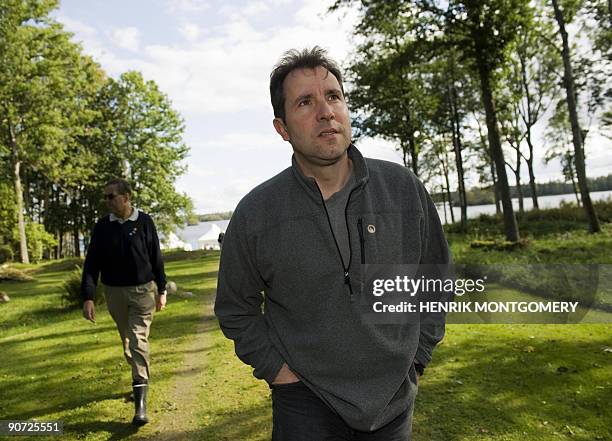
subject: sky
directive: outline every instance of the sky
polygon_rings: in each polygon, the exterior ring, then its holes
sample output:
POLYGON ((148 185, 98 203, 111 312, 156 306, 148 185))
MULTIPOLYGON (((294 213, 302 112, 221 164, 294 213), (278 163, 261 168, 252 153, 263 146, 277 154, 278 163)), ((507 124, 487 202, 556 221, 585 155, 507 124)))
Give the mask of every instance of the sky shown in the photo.
MULTIPOLYGON (((116 77, 129 70, 139 70, 147 80, 154 80, 185 120, 185 140, 190 149, 187 172, 176 179, 176 188, 193 198, 196 213, 206 213, 233 210, 240 199, 254 187, 288 167, 291 161, 292 147, 280 138, 272 126, 273 115, 268 90, 270 71, 287 49, 321 46, 342 66, 346 65, 355 46, 352 31, 358 16, 355 11, 346 10, 332 14, 325 13, 332 0, 270 0, 248 1, 186 0, 61 0, 61 5, 54 15, 109 75, 116 77)), ((594 134, 587 145, 587 172, 589 176, 605 175, 612 171, 611 143, 606 139, 594 134)), ((401 163, 402 159, 394 144, 380 139, 362 139, 357 145, 365 156, 401 163)), ((536 167, 536 178, 542 182, 561 177, 559 164, 544 165, 539 156, 536 167)), ((469 172, 468 186, 477 184, 476 174, 469 172)))

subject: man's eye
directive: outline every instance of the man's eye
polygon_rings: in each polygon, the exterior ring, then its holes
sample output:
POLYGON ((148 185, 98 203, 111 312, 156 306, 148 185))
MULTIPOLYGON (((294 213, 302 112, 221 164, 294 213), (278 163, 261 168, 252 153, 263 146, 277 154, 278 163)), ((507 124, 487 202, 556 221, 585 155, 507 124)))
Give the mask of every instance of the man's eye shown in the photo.
POLYGON ((331 101, 333 101, 340 100, 340 96, 336 94, 333 94, 329 95, 328 99, 331 101))
POLYGON ((303 100, 298 103, 298 106, 304 106, 310 104, 310 100, 303 100))

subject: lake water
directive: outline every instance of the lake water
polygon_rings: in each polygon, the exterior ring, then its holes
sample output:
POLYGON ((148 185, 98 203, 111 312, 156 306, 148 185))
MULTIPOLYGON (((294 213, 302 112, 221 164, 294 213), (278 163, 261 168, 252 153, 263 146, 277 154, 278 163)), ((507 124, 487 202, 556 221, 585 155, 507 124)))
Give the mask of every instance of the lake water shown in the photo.
MULTIPOLYGON (((202 222, 197 225, 192 226, 188 226, 178 231, 178 235, 184 242, 189 243, 194 250, 199 249, 200 245, 198 239, 213 227, 211 226, 215 224, 224 232, 229 224, 229 220, 222 220, 220 221, 212 221, 202 222)), ((556 195, 542 196, 538 198, 540 208, 551 208, 558 207, 562 201, 569 202, 576 202, 575 194, 564 194, 562 195, 556 195)), ((495 204, 468 206, 467 213, 469 218, 473 218, 477 217, 481 214, 495 214, 495 204)), ((612 198, 612 191, 602 191, 598 192, 591 192, 591 197, 593 201, 612 198)), ((528 210, 532 208, 532 202, 531 198, 524 198, 524 208, 528 210)), ((443 223, 445 223, 444 211, 440 203, 437 210, 443 223)), ((460 209, 457 207, 453 207, 457 222, 460 218, 460 209)), ((512 203, 518 212, 518 199, 514 198, 512 203)), ((447 214, 448 222, 450 222, 450 215, 447 208, 447 214)))
MULTIPOLYGON (((560 206, 562 201, 576 203, 576 198, 574 194, 564 194, 560 195, 551 195, 538 197, 539 208, 555 208, 560 206)), ((484 205, 467 206, 467 214, 468 218, 475 218, 482 214, 496 214, 495 204, 488 204, 484 205)), ((612 198, 612 191, 600 191, 598 192, 591 192, 590 194, 593 201, 609 199, 612 198)), ((444 210, 442 204, 436 204, 440 218, 444 223, 450 223, 450 215, 448 205, 446 208, 446 214, 447 222, 445 222, 444 210)), ((532 198, 524 198, 524 209, 529 210, 533 208, 532 198)), ((453 212, 455 216, 455 220, 459 222, 461 214, 459 207, 453 207, 453 212)), ((512 199, 514 209, 518 212, 519 205, 517 197, 512 199)))

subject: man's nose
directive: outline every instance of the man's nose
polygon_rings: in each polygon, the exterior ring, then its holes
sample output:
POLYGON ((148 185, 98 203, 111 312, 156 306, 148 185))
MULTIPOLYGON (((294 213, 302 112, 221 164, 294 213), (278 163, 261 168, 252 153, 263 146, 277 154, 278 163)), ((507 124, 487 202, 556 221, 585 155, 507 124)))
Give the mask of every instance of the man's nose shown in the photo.
POLYGON ((323 120, 331 120, 335 118, 334 112, 333 109, 327 100, 322 100, 319 105, 317 111, 318 109, 318 119, 323 120))

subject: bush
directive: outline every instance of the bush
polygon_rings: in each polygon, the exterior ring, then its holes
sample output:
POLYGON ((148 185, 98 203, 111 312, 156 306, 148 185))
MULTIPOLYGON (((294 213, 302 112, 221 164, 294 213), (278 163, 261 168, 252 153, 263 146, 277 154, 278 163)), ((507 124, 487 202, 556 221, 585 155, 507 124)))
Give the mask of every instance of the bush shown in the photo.
MULTIPOLYGON (((76 264, 74 269, 70 274, 67 280, 63 284, 64 292, 61 297, 62 301, 62 305, 76 308, 82 305, 81 289, 82 267, 76 264)), ((102 290, 101 284, 98 284, 96 288, 96 295, 94 300, 95 304, 103 304, 105 300, 102 290)))
POLYGON ((26 229, 27 241, 29 257, 32 262, 37 262, 41 260, 45 251, 50 250, 57 244, 57 241, 53 235, 45 230, 43 225, 35 222, 30 222, 26 224, 26 229))
POLYGON ((3 265, 0 269, 0 281, 18 281, 23 282, 36 280, 24 272, 18 269, 11 267, 7 265, 3 265))
POLYGON ((0 264, 14 260, 13 259, 13 252, 11 248, 9 246, 5 245, 1 245, 0 248, 0 264))
POLYGON ((504 240, 475 240, 470 243, 470 248, 478 248, 486 250, 507 251, 511 251, 520 248, 524 248, 528 246, 528 240, 522 239, 517 242, 512 242, 504 240))

